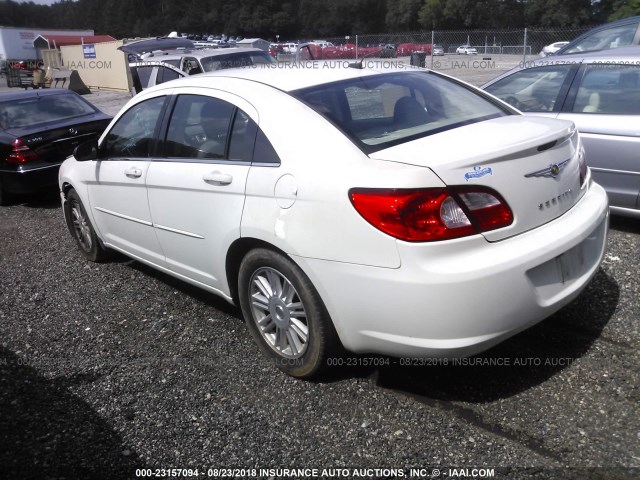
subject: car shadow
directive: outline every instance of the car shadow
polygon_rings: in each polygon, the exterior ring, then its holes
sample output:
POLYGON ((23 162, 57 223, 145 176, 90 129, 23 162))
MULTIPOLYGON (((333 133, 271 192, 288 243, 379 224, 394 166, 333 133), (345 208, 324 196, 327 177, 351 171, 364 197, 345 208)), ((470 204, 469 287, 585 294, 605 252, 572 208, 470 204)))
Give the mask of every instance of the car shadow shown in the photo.
POLYGON ((636 218, 625 217, 617 216, 610 216, 610 229, 621 231, 627 233, 633 233, 635 234, 640 233, 640 220, 636 218))
POLYGON ((11 205, 22 205, 29 208, 42 209, 57 209, 61 208, 61 202, 58 190, 54 188, 55 189, 44 189, 32 194, 17 195, 11 198, 11 205))
POLYGON ((229 303, 220 297, 207 291, 178 279, 146 265, 120 254, 115 254, 114 261, 119 261, 123 263, 129 262, 130 267, 169 286, 174 289, 197 300, 210 307, 220 311, 243 322, 244 322, 240 309, 229 303))
POLYGON ((145 464, 114 429, 98 415, 92 407, 68 391, 70 385, 96 380, 93 378, 78 377, 50 380, 46 379, 20 357, 9 350, 0 346, 0 437, 0 464, 4 473, 2 478, 88 478, 127 479, 135 477, 136 469, 144 468, 145 464))
POLYGON ((560 372, 587 353, 613 315, 619 300, 619 288, 616 282, 600 269, 589 285, 575 301, 547 319, 477 356, 453 361, 405 359, 365 356, 349 356, 350 362, 358 365, 359 359, 365 359, 369 363, 379 363, 380 367, 344 367, 332 370, 319 382, 332 382, 352 378, 370 377, 379 387, 400 392, 425 402, 442 401, 461 401, 473 403, 484 403, 511 397, 539 385, 560 372))
MULTIPOLYGON (((437 360, 399 359, 376 355, 355 355, 343 350, 331 359, 334 366, 318 377, 310 380, 317 383, 332 383, 354 378, 371 378, 379 387, 401 392, 425 401, 459 401, 483 403, 514 396, 544 382, 569 366, 587 353, 615 312, 620 294, 617 282, 600 269, 586 288, 576 300, 552 316, 477 356, 446 362, 437 360)), ((130 261, 129 266, 168 285, 174 289, 243 322, 241 311, 219 297, 138 262, 122 256, 122 261, 130 261)))

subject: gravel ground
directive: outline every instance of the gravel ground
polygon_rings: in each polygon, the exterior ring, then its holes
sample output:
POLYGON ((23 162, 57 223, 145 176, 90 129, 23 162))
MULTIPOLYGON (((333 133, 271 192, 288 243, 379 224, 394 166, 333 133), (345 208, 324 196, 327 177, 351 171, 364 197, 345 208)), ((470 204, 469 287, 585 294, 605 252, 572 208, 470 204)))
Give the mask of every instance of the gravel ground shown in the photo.
MULTIPOLYGON (((284 376, 260 355, 244 326, 238 310, 214 297, 121 256, 101 265, 84 262, 65 227, 55 192, 0 209, 0 473, 0 478, 135 478, 137 469, 199 468, 200 477, 221 468, 425 468, 413 478, 428 478, 432 469, 439 469, 441 477, 472 477, 472 468, 494 468, 495 478, 564 478, 631 479, 640 478, 640 356, 638 255, 640 251, 640 222, 614 217, 605 263, 585 292, 572 304, 544 322, 463 365, 397 366, 343 366, 318 381, 298 381, 284 376)), ((305 478, 299 475, 257 471, 258 477, 305 478)), ((333 471, 324 477, 345 478, 345 472, 333 471)), ((348 363, 362 363, 363 357, 352 357, 348 363)), ((247 479, 247 472, 227 472, 247 479)))
POLYGON ((605 263, 589 287, 575 302, 546 321, 461 366, 420 366, 344 367, 315 382, 293 380, 275 370, 252 343, 236 309, 210 295, 120 256, 108 263, 98 265, 84 262, 65 227, 55 194, 41 199, 29 198, 23 203, 0 209, 0 464, 16 478, 133 478, 137 468, 274 468, 437 467, 496 468, 496 478, 637 478, 640 473, 640 375, 637 261, 640 245, 638 221, 614 219, 605 263), (509 362, 509 366, 483 363, 509 362))

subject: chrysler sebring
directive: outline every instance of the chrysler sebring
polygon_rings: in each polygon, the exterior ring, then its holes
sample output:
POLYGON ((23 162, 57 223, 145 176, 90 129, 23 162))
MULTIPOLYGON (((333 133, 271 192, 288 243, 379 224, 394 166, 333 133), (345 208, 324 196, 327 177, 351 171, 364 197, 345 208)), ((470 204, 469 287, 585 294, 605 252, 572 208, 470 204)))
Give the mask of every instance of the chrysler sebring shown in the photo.
POLYGON ((545 318, 576 298, 600 266, 608 229, 608 205, 605 191, 592 181, 578 132, 572 122, 524 116, 505 103, 473 87, 434 72, 345 69, 262 69, 223 70, 145 89, 122 109, 99 140, 80 145, 60 170, 59 181, 66 222, 82 254, 91 261, 101 261, 112 249, 216 294, 241 307, 248 329, 264 353, 283 371, 299 378, 319 372, 339 349, 396 356, 457 357, 478 353, 545 318))

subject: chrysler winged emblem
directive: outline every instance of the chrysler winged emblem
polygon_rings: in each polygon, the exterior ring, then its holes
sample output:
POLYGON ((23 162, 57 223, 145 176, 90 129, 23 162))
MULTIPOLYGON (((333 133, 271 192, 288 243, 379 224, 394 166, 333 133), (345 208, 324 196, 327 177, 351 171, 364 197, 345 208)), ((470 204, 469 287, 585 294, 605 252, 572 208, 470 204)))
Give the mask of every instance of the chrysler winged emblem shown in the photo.
POLYGON ((526 178, 535 177, 550 177, 554 178, 558 176, 562 169, 569 163, 570 159, 568 159, 560 163, 555 164, 551 164, 547 167, 524 175, 526 178))
POLYGON ((68 130, 71 135, 76 135, 78 133, 77 129, 73 128, 69 128, 68 130))

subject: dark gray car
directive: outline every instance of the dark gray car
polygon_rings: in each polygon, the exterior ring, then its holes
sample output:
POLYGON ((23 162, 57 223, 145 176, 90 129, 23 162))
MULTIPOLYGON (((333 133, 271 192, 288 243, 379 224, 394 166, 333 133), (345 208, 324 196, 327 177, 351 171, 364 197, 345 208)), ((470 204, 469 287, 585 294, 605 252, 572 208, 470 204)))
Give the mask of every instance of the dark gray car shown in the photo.
POLYGON ((616 49, 587 54, 555 56, 529 62, 502 75, 484 85, 483 89, 525 113, 569 120, 577 125, 586 150, 587 161, 595 181, 604 187, 608 194, 613 213, 640 218, 640 47, 624 47, 616 49))

